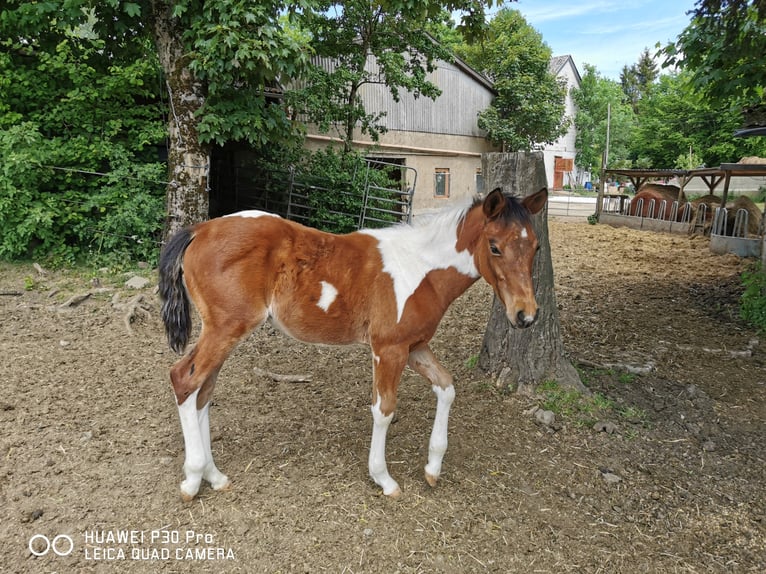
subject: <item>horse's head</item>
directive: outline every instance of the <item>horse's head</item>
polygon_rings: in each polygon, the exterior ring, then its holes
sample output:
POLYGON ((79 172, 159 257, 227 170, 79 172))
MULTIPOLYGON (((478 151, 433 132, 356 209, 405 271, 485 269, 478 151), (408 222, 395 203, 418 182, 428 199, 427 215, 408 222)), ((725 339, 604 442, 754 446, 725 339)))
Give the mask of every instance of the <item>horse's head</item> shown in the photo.
POLYGON ((474 255, 478 270, 484 278, 493 288, 495 293, 505 307, 507 317, 513 327, 525 328, 533 324, 537 317, 538 312, 533 281, 533 263, 539 244, 531 222, 530 216, 541 211, 547 200, 548 194, 546 188, 521 200, 504 194, 498 187, 486 197, 482 204, 484 224, 474 255))

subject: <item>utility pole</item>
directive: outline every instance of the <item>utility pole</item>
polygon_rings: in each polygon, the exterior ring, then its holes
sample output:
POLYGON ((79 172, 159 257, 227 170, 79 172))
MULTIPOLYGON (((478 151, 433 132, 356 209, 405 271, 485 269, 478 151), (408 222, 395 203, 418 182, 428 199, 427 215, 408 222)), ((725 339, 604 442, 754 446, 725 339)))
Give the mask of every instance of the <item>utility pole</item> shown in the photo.
POLYGON ((611 103, 608 103, 607 112, 607 120, 606 139, 604 151, 602 155, 602 163, 599 188, 596 209, 596 217, 600 216, 602 209, 606 181, 605 171, 607 167, 609 151, 610 137, 611 107, 611 103))

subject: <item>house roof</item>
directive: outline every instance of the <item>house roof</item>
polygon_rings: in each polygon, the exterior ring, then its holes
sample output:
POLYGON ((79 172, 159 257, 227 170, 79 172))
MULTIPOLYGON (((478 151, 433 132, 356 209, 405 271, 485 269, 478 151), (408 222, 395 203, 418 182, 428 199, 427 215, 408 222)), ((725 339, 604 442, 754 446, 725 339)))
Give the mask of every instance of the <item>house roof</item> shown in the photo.
POLYGON ((578 85, 581 83, 581 77, 578 69, 577 68, 571 55, 563 55, 559 56, 553 56, 549 63, 549 70, 553 75, 557 76, 569 61, 575 74, 578 85))

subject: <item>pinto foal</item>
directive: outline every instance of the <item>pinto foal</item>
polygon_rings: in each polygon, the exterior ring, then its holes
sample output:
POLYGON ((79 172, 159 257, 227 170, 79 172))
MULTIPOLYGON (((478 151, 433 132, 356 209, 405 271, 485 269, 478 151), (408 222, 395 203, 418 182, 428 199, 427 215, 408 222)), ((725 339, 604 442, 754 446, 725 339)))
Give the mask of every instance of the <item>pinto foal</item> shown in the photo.
POLYGON ((267 319, 288 335, 305 342, 343 345, 363 342, 371 347, 373 362, 372 414, 373 426, 369 458, 369 474, 385 495, 398 496, 401 488, 388 472, 385 456, 386 435, 396 406, 397 389, 406 364, 430 382, 438 400, 424 476, 430 486, 437 484, 447 444, 448 416, 455 395, 452 376, 439 364, 428 345, 449 305, 480 277, 484 277, 504 306, 511 326, 526 328, 538 317, 531 271, 538 243, 529 217, 542 209, 548 197, 545 189, 520 201, 495 189, 484 200, 459 210, 447 210, 418 223, 340 235, 325 233, 263 212, 246 211, 204 222, 178 232, 169 241, 161 254, 159 289, 163 301, 161 313, 171 349, 183 353, 191 333, 190 298, 203 321, 198 343, 174 364, 170 372, 185 443, 184 479, 180 487, 183 500, 193 499, 205 478, 216 491, 228 488, 231 482, 214 464, 210 445, 209 406, 219 370, 237 343, 267 319))

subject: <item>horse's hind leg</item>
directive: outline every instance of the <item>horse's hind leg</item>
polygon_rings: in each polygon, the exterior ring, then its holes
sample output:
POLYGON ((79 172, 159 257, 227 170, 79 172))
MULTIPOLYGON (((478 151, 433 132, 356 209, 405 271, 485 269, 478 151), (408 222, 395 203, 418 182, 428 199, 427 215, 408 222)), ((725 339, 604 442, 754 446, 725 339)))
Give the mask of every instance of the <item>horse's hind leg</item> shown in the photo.
POLYGON ((429 381, 437 398, 437 405, 432 432, 430 436, 428 462, 425 468, 425 479, 431 487, 435 486, 441 473, 442 462, 448 446, 448 422, 450 410, 455 394, 452 376, 437 360, 428 346, 425 345, 411 351, 408 362, 409 366, 429 381))
POLYGON ((206 380, 200 388, 196 390, 182 403, 178 405, 179 417, 184 438, 185 454, 184 470, 185 478, 180 487, 183 499, 187 501, 192 500, 199 490, 202 479, 207 480, 215 490, 223 490, 229 487, 230 483, 228 477, 219 471, 214 462, 211 447, 209 419, 210 400, 219 369, 216 369, 206 380))
POLYGON ((204 324, 199 340, 194 348, 171 368, 171 379, 177 402, 179 415, 184 438, 185 453, 184 470, 185 478, 180 485, 183 500, 192 500, 199 490, 202 479, 207 480, 215 490, 225 489, 230 485, 228 477, 219 471, 214 462, 210 443, 209 414, 210 402, 218 373, 223 363, 242 336, 252 329, 244 326, 227 330, 209 328, 204 324))

